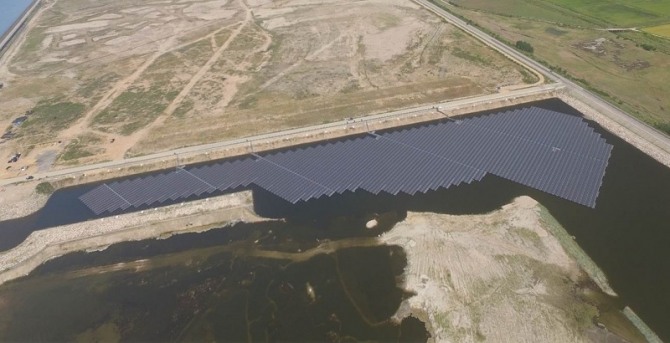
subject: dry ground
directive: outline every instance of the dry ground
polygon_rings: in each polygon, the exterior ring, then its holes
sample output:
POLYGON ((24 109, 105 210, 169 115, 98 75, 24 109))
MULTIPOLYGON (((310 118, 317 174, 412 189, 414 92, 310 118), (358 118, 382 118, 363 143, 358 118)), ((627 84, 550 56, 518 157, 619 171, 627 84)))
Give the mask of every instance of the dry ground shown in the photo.
MULTIPOLYGON (((503 342, 622 342, 610 330, 630 341, 638 342, 645 341, 620 312, 608 310, 591 295, 599 292, 583 270, 594 267, 568 235, 537 202, 528 197, 521 197, 499 210, 486 215, 459 216, 425 213, 409 213, 407 219, 382 236, 384 243, 401 245, 407 253, 408 265, 405 271, 406 287, 417 294, 408 299, 397 315, 401 317, 412 314, 428 322, 435 342, 476 342, 480 341, 503 342), (604 323, 609 330, 598 329, 595 321, 604 323)), ((607 281, 600 281, 604 287, 607 281)))
POLYGON ((17 136, 0 144, 0 157, 5 158, 18 151, 23 153, 22 159, 9 170, 1 169, 0 176, 29 175, 40 159, 43 168, 48 168, 50 157, 57 156, 56 165, 71 165, 119 159, 123 157, 293 127, 304 126, 440 100, 495 92, 499 87, 536 82, 517 66, 408 0, 339 2, 320 0, 269 1, 253 0, 191 0, 147 1, 133 0, 106 2, 87 0, 48 0, 44 4, 24 35, 0 62, 0 81, 6 85, 0 92, 0 128, 9 127, 11 120, 32 109, 36 112, 20 127, 11 129, 17 136))

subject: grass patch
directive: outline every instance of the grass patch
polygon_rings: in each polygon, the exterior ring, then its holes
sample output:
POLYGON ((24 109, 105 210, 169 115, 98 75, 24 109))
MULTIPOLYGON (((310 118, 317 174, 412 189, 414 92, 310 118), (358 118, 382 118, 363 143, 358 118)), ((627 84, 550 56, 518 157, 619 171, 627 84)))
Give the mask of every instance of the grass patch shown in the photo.
POLYGON ((645 28, 644 31, 656 35, 668 38, 670 38, 670 24, 664 24, 666 25, 662 25, 651 27, 645 28))
POLYGON ((43 195, 51 195, 55 190, 54 186, 51 183, 47 182, 40 182, 36 187, 36 193, 43 195))
MULTIPOLYGON (((517 0, 501 0, 497 1, 481 0, 451 0, 450 3, 459 7, 487 12, 508 17, 529 18, 538 19, 542 21, 553 23, 559 23, 571 26, 594 26, 593 19, 588 16, 581 15, 555 5, 549 1, 517 0)), ((433 0, 433 2, 440 2, 440 0, 433 0)))
POLYGON ((575 26, 593 25, 598 26, 620 26, 625 27, 658 25, 667 23, 670 18, 670 2, 666 1, 648 0, 631 1, 617 0, 584 1, 576 0, 500 0, 496 1, 480 0, 453 0, 452 3, 461 7, 489 12, 510 17, 529 18, 575 26))
POLYGON ((70 143, 65 149, 64 153, 60 155, 59 159, 63 161, 69 161, 94 155, 93 153, 85 149, 84 145, 77 143, 70 143))
POLYGON ((14 59, 15 61, 28 62, 32 62, 37 61, 41 57, 38 53, 41 48, 41 45, 46 36, 45 32, 47 28, 43 27, 35 27, 28 32, 24 41, 20 48, 18 53, 14 59))
POLYGON ((100 138, 94 135, 84 135, 79 137, 65 147, 64 152, 59 156, 59 160, 64 161, 70 161, 75 160, 86 157, 95 155, 95 152, 92 151, 87 147, 101 142, 100 138))
POLYGON ((347 94, 356 92, 360 90, 361 88, 359 82, 355 80, 352 80, 346 84, 340 91, 342 93, 347 94))
POLYGON ((608 282, 605 274, 577 243, 573 238, 549 212, 546 208, 539 204, 540 211, 540 215, 542 226, 550 232, 559 242, 568 255, 577 262, 580 267, 590 276, 602 290, 608 293, 614 293, 608 282))
MULTIPOLYGON (((211 52, 211 46, 208 39, 203 39, 173 52, 161 56, 146 70, 141 81, 138 81, 112 101, 110 105, 94 117, 93 124, 102 130, 119 133, 123 135, 129 135, 151 123, 159 117, 187 82, 174 76, 180 73, 194 74, 197 69, 207 61, 211 52)), ((177 115, 183 115, 192 108, 194 104, 185 103, 185 107, 179 106, 177 115)))
MULTIPOLYGON (((431 0, 451 12, 509 45, 521 38, 534 46, 534 59, 583 86, 624 111, 654 126, 669 122, 670 101, 666 96, 670 88, 666 81, 670 72, 665 67, 670 51, 670 40, 644 32, 619 32, 615 33, 595 32, 591 27, 628 27, 628 25, 613 24, 599 17, 585 18, 590 24, 576 26, 569 23, 576 17, 580 18, 584 16, 569 8, 557 8, 555 20, 547 25, 548 20, 539 12, 531 17, 510 14, 500 15, 486 9, 492 2, 481 0, 467 1, 467 4, 457 1, 458 6, 447 6, 439 0, 431 0), (593 41, 598 38, 606 38, 605 53, 598 55, 581 48, 575 43, 593 41), (530 20, 537 21, 535 28, 527 30, 516 29, 517 24, 526 22, 530 20), (559 35, 554 32, 547 32, 547 27, 552 27, 566 32, 559 35)), ((553 6, 570 2, 555 0, 503 0, 491 6, 506 7, 500 4, 535 2, 553 6)), ((667 24, 670 20, 670 12, 666 12, 666 17, 662 23, 667 24)), ((648 5, 648 1, 642 1, 634 5, 648 5)), ((604 3, 616 3, 611 0, 604 3)), ((658 128, 665 132, 665 128, 658 128)))
POLYGON ((564 35, 569 32, 567 31, 558 29, 554 27, 547 27, 544 32, 554 36, 560 36, 564 35))
POLYGON ((99 91, 107 85, 116 81, 121 77, 117 73, 110 72, 97 77, 92 78, 87 80, 81 85, 77 91, 77 94, 82 97, 90 100, 95 101, 95 98, 99 98, 99 91))
POLYGON ((526 84, 533 84, 538 81, 538 77, 533 73, 530 72, 524 68, 519 68, 521 69, 517 69, 522 76, 522 81, 526 84))
POLYGON ((189 99, 184 99, 174 111, 173 114, 176 117, 180 118, 184 118, 186 114, 194 108, 194 104, 193 100, 189 99))
POLYGON ((94 124, 101 126, 109 126, 117 124, 121 124, 120 134, 128 135, 151 122, 164 111, 168 105, 179 93, 175 90, 167 91, 161 87, 153 86, 149 89, 133 88, 128 90, 120 95, 103 111, 98 114, 94 119, 94 124))
POLYGON ((258 98, 255 96, 247 96, 238 104, 238 108, 241 109, 251 109, 256 107, 258 102, 258 98))
POLYGON ((402 22, 401 18, 395 15, 387 13, 380 13, 372 16, 372 22, 374 26, 381 30, 384 30, 390 28, 395 27, 401 24, 402 22))
POLYGON ((543 249, 544 245, 541 238, 537 233, 526 228, 520 227, 510 228, 510 232, 516 235, 522 239, 522 240, 539 249, 543 249))
POLYGON ((476 64, 485 65, 489 63, 489 61, 481 56, 479 55, 466 50, 464 50, 458 47, 456 47, 452 49, 451 54, 456 57, 472 62, 476 64))
POLYGON ((41 131, 56 132, 64 129, 68 127, 78 119, 79 119, 84 112, 85 108, 84 104, 66 101, 60 103, 55 100, 40 101, 34 109, 34 112, 22 126, 22 129, 33 133, 37 131, 41 131))
POLYGON ((670 135, 670 123, 666 123, 655 123, 653 126, 657 129, 669 135, 670 135))

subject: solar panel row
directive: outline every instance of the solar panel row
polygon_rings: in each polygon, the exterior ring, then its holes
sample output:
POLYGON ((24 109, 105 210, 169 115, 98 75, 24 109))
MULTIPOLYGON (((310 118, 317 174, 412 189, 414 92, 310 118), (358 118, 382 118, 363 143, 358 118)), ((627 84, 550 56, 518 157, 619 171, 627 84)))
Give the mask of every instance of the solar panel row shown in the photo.
POLYGON ((318 144, 203 166, 179 169, 175 171, 101 185, 79 198, 96 214, 144 206, 248 186, 254 184, 292 203, 361 189, 377 195, 381 192, 413 194, 479 180, 490 173, 584 205, 594 207, 612 147, 580 118, 539 108, 532 107, 448 122, 436 123, 345 140, 318 144))

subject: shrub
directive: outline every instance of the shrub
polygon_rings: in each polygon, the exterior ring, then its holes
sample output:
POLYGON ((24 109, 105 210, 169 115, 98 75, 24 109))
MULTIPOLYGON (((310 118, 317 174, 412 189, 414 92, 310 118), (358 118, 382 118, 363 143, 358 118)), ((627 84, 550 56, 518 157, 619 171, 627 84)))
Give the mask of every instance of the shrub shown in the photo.
POLYGON ((43 183, 39 183, 36 187, 36 192, 39 194, 48 195, 52 194, 55 190, 55 189, 51 183, 47 182, 41 182, 43 183))
POLYGON ((649 51, 655 51, 656 49, 656 47, 652 45, 644 43, 645 44, 641 44, 641 46, 644 50, 649 51))
POLYGON ((523 41, 518 41, 515 43, 515 47, 520 50, 523 51, 527 52, 532 54, 534 51, 534 49, 530 43, 523 41))

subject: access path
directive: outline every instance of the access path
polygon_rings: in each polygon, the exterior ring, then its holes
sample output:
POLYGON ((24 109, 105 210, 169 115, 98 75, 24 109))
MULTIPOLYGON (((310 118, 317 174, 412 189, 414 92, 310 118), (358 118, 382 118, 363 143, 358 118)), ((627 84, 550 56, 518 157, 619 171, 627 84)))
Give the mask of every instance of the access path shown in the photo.
MULTIPOLYGON (((440 16, 460 29, 468 33, 509 58, 531 70, 539 71, 555 82, 564 85, 567 91, 574 97, 590 106, 601 113, 670 155, 670 137, 620 109, 572 81, 555 73, 547 67, 484 32, 427 0, 413 0, 418 4, 440 16)), ((443 6, 449 6, 446 2, 443 6)))

